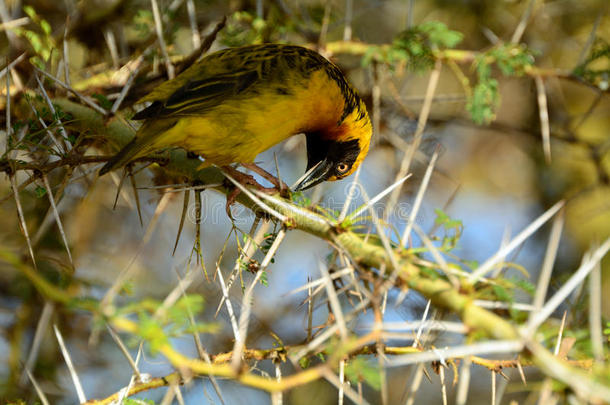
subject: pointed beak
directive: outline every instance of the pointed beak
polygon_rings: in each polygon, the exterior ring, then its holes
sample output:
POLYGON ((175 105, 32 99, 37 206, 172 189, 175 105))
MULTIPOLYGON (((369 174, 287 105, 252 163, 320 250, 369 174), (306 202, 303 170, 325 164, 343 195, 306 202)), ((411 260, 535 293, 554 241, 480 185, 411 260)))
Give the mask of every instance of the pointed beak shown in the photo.
POLYGON ((333 166, 331 162, 326 159, 323 159, 311 168, 299 179, 297 183, 293 188, 294 191, 302 191, 312 187, 326 180, 330 177, 330 173, 333 166))

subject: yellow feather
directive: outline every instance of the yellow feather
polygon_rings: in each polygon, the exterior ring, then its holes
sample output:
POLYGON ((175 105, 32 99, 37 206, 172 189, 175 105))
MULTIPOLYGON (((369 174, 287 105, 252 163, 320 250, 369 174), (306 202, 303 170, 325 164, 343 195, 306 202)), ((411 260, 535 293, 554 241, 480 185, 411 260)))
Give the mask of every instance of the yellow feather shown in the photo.
POLYGON ((268 44, 224 50, 207 56, 173 79, 159 86, 141 100, 154 103, 134 118, 146 120, 131 143, 103 167, 101 174, 157 150, 173 146, 181 147, 205 158, 207 164, 226 165, 233 162, 250 163, 263 151, 297 133, 314 133, 322 139, 339 142, 357 139, 360 152, 342 178, 354 171, 367 153, 372 129, 365 106, 337 68, 317 53, 298 46, 268 44))

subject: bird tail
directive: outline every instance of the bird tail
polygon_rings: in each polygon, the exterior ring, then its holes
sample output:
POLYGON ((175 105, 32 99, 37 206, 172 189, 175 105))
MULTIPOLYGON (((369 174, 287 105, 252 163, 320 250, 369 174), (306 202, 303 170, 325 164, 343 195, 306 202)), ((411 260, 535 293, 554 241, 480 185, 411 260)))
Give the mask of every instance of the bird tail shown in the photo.
POLYGON ((131 161, 139 157, 141 157, 155 150, 170 146, 162 142, 164 133, 174 125, 175 121, 156 120, 158 121, 146 122, 138 131, 135 137, 114 156, 100 169, 99 176, 103 175, 110 171, 126 165, 131 161))
POLYGON ((100 170, 99 174, 100 176, 125 165, 137 157, 139 153, 144 147, 143 143, 136 137, 135 137, 103 166, 100 170))

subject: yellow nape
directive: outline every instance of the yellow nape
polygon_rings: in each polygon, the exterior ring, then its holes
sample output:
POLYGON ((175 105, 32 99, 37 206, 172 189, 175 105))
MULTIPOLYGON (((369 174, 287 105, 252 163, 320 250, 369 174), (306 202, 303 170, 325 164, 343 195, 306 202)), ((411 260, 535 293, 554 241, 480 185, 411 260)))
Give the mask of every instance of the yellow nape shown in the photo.
POLYGON ((350 169, 341 178, 351 175, 360 165, 368 153, 373 130, 371 122, 367 112, 364 102, 360 99, 358 107, 351 112, 344 120, 341 126, 341 130, 339 134, 336 138, 337 141, 343 142, 357 139, 360 148, 360 152, 350 169))

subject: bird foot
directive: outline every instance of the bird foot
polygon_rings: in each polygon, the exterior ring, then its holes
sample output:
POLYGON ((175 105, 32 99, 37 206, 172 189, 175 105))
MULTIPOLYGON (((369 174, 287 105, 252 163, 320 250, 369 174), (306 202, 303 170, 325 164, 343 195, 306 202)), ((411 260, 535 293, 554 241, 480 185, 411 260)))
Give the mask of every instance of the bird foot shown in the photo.
POLYGON ((280 180, 259 166, 253 163, 242 163, 241 165, 245 168, 250 170, 258 174, 274 185, 279 191, 283 185, 280 180))
POLYGON ((289 197, 289 189, 287 185, 278 177, 276 177, 259 166, 253 163, 242 163, 241 165, 246 168, 258 174, 264 178, 275 186, 274 188, 268 188, 261 191, 266 192, 272 193, 279 192, 280 196, 287 198, 289 197))
MULTIPOLYGON (((267 188, 258 183, 253 176, 247 174, 239 171, 231 166, 223 166, 222 169, 235 180, 244 186, 249 185, 254 187, 258 190, 272 195, 278 191, 275 187, 267 188)), ((235 202, 241 191, 237 186, 227 195, 226 210, 228 216, 233 219, 230 208, 235 202)), ((259 169, 266 173, 266 175, 272 177, 275 181, 277 184, 277 179, 267 172, 255 165, 259 169)), ((266 176, 256 171, 260 175, 267 179, 266 176)), ((230 186, 234 186, 232 182, 230 186)), ((246 166, 244 167, 251 168, 246 166)))

